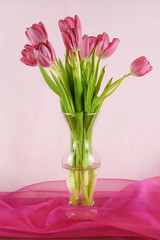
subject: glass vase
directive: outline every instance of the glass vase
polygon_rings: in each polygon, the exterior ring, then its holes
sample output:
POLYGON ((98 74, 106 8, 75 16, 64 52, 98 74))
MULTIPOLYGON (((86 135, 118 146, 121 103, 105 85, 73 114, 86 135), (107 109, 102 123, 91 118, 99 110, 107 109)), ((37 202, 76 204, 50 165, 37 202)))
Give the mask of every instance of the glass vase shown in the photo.
POLYGON ((95 150, 92 146, 92 134, 93 126, 98 114, 97 113, 89 114, 85 114, 83 112, 77 113, 75 115, 64 113, 64 116, 69 126, 70 130, 70 148, 69 152, 65 153, 62 160, 62 165, 65 170, 65 174, 68 188, 70 193, 69 204, 71 205, 75 205, 94 206, 94 189, 96 181, 97 175, 97 171, 100 166, 100 159, 98 155, 95 150))

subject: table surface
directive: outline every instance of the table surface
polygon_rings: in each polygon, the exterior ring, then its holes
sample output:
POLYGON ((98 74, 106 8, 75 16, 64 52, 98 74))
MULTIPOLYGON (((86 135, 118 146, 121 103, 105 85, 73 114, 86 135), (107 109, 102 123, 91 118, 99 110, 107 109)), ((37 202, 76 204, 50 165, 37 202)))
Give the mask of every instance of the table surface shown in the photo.
POLYGON ((82 240, 82 238, 88 240, 96 239, 119 240, 154 240, 159 239, 160 226, 157 214, 160 216, 160 177, 156 177, 140 181, 117 179, 99 179, 95 193, 96 207, 100 210, 96 213, 82 208, 72 210, 68 207, 68 192, 64 181, 56 181, 44 182, 31 185, 12 193, 0 193, 1 202, 3 213, 0 214, 0 221, 2 226, 7 226, 8 228, 5 227, 5 232, 0 232, 4 237, 0 237, 0 240, 16 240, 35 239, 39 240, 52 239, 63 240, 67 239, 76 240, 82 240), (117 235, 122 235, 129 234, 131 236, 135 235, 140 237, 87 237, 86 236, 92 236, 92 231, 98 231, 99 235, 103 236, 112 234, 117 235), (74 211, 75 216, 82 220, 82 215, 84 218, 84 211, 88 220, 89 220, 88 225, 84 225, 83 221, 78 222, 78 224, 74 221, 70 223, 72 211, 74 211), (66 227, 64 234, 59 231, 58 235, 55 228, 50 232, 50 226, 53 221, 53 224, 62 223, 61 228, 66 227), (18 221, 23 224, 18 226, 19 234, 10 231, 13 220, 18 221), (38 233, 39 237, 35 238, 35 229, 46 230, 49 231, 45 234, 38 233), (105 223, 108 224, 108 217, 110 220, 109 230, 103 227, 105 223), (27 225, 29 229, 29 234, 21 235, 25 230, 27 225), (49 220, 46 227, 45 223, 48 216, 50 216, 49 220), (154 229, 151 225, 151 220, 154 220, 154 229), (32 238, 20 238, 27 235, 32 238), (68 236, 76 236, 73 238, 63 238, 68 236), (138 227, 138 233, 135 232, 135 227, 138 227), (21 236, 18 238, 7 236, 21 236), (142 238, 145 234, 148 237, 142 238), (51 234, 49 239, 47 234, 51 234), (54 236, 62 238, 53 238, 54 236), (133 217, 133 213, 137 218, 133 217), (89 233, 84 231, 90 231, 90 235, 89 233), (29 226, 28 223, 32 222, 29 226), (42 221, 36 221, 40 219, 42 221), (121 231, 121 225, 123 231, 121 231), (35 216, 40 216, 40 218, 35 216), (128 233, 128 228, 130 232, 128 233))
MULTIPOLYGON (((99 240, 106 240, 104 239, 109 240, 153 240, 155 239, 148 238, 132 237, 92 237, 90 238, 67 238, 69 240, 69 239, 74 240, 94 240, 98 239, 99 240)), ((36 238, 32 239, 34 238, 0 238, 0 240, 36 240, 36 238)), ((42 239, 37 238, 37 240, 66 240, 66 238, 65 239, 63 238, 42 238, 44 239, 40 238, 42 239)))

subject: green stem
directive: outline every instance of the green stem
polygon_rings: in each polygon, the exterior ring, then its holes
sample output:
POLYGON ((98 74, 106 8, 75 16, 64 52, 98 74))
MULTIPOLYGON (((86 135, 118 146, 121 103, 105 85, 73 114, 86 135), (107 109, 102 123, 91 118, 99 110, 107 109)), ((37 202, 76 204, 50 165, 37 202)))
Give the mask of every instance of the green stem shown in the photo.
POLYGON ((90 169, 90 181, 88 189, 88 193, 89 199, 92 204, 93 200, 93 194, 95 185, 97 170, 96 169, 92 169, 91 171, 90 169))
POLYGON ((81 171, 81 180, 82 196, 82 205, 90 205, 90 203, 88 195, 88 184, 89 180, 88 176, 89 178, 88 174, 88 170, 85 170, 81 171))
POLYGON ((60 77, 62 77, 62 75, 55 61, 54 64, 54 68, 53 66, 51 67, 56 69, 55 70, 60 77))
POLYGON ((78 70, 79 78, 81 78, 81 73, 80 64, 78 51, 74 52, 76 53, 76 57, 78 70))
POLYGON ((71 201, 73 205, 78 205, 80 197, 80 188, 82 195, 81 204, 91 206, 93 202, 93 194, 96 176, 96 171, 92 169, 92 157, 91 159, 92 153, 91 139, 92 135, 92 128, 95 118, 95 116, 89 115, 86 116, 82 113, 78 113, 72 120, 74 124, 72 127, 76 133, 75 138, 71 140, 71 144, 74 144, 74 146, 71 146, 71 156, 74 156, 72 163, 72 172, 68 172, 70 173, 70 182, 71 180, 70 186, 72 186, 72 194, 70 197, 70 201, 71 201))
POLYGON ((71 56, 73 73, 74 85, 74 90, 75 102, 76 112, 79 113, 83 111, 83 88, 81 80, 81 77, 80 64, 78 52, 76 52, 76 57, 77 61, 76 63, 75 57, 72 51, 71 56))

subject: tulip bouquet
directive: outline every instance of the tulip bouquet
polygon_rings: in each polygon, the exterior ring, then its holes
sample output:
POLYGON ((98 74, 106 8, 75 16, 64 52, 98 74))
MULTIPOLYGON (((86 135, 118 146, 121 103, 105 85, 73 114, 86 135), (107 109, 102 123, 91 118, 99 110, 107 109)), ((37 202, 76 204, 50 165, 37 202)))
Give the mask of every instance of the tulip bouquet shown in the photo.
POLYGON ((100 60, 111 56, 115 51, 119 43, 119 39, 115 38, 110 42, 109 37, 107 33, 99 34, 97 37, 85 35, 82 36, 82 29, 80 20, 76 14, 75 17, 67 17, 63 20, 59 20, 59 27, 66 50, 65 59, 64 63, 56 57, 56 55, 51 43, 49 42, 47 32, 43 23, 34 24, 29 28, 27 28, 25 33, 31 45, 27 44, 22 51, 22 56, 21 61, 25 64, 31 66, 38 66, 47 84, 60 99, 60 105, 71 131, 71 152, 70 156, 64 165, 68 170, 68 183, 70 191, 70 203, 77 206, 81 195, 81 205, 93 205, 93 193, 96 175, 96 165, 92 156, 92 146, 91 142, 93 125, 98 113, 99 112, 104 101, 107 98, 117 89, 124 79, 132 75, 137 77, 142 76, 151 71, 152 67, 144 56, 140 57, 132 62, 129 73, 114 82, 112 77, 107 83, 101 94, 99 92, 103 78, 104 78, 106 65, 99 71, 100 60), (44 69, 45 68, 49 68, 50 74, 44 69))

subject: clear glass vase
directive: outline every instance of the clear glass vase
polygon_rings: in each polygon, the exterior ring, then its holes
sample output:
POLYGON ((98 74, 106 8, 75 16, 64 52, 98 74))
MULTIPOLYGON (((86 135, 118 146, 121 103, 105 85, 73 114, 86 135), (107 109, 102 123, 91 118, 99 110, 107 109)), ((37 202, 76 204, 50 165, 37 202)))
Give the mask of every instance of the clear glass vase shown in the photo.
POLYGON ((94 206, 94 199, 93 197, 95 184, 97 176, 97 171, 100 166, 100 159, 94 148, 93 151, 92 144, 92 131, 94 123, 98 115, 97 113, 89 114, 85 114, 83 112, 77 113, 75 115, 64 113, 64 116, 69 126, 70 130, 70 150, 63 155, 62 161, 62 165, 65 170, 65 174, 68 188, 70 195, 69 204, 74 205, 94 206))

